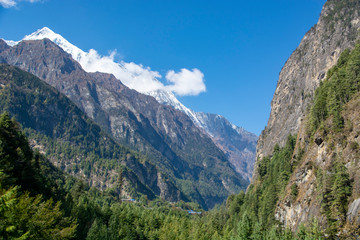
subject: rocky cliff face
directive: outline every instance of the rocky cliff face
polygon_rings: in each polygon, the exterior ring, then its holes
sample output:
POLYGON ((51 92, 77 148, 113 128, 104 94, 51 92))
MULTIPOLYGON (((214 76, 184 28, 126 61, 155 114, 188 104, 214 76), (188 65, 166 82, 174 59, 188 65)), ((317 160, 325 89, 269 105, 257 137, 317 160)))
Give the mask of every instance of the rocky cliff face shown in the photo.
POLYGON ((318 23, 306 34, 300 44, 283 67, 272 102, 272 109, 268 124, 258 140, 257 153, 258 158, 254 172, 253 188, 260 187, 264 180, 262 176, 264 168, 273 159, 264 157, 271 155, 276 144, 283 146, 288 134, 297 134, 296 146, 292 156, 285 160, 291 164, 288 173, 289 180, 283 193, 278 196, 275 211, 275 219, 296 231, 302 223, 310 227, 312 220, 317 219, 319 231, 324 231, 327 236, 349 236, 359 228, 359 163, 359 132, 358 128, 359 124, 359 94, 355 95, 350 102, 346 102, 352 97, 346 97, 359 91, 358 85, 358 70, 360 65, 359 56, 359 46, 355 44, 359 38, 360 20, 360 1, 348 0, 339 1, 329 0, 324 6, 318 23), (354 49, 350 56, 348 51, 338 60, 345 49, 354 49), (321 90, 315 94, 317 87, 321 90), (336 64, 329 72, 328 70, 336 64))
POLYGON ((323 7, 318 23, 307 32, 297 49, 292 54, 285 64, 281 71, 273 99, 271 103, 271 111, 267 126, 262 132, 258 141, 256 157, 260 158, 271 154, 275 144, 283 145, 287 137, 290 133, 297 133, 307 108, 312 100, 315 89, 323 79, 325 79, 327 70, 335 64, 341 52, 347 48, 352 48, 359 37, 360 18, 359 11, 359 1, 351 0, 329 0, 323 7))
MULTIPOLYGON (((331 198, 331 191, 334 191, 334 180, 331 176, 337 175, 336 162, 340 162, 345 166, 344 171, 349 174, 350 184, 352 190, 348 193, 348 198, 345 204, 345 213, 336 220, 347 222, 342 226, 345 231, 356 231, 360 224, 360 167, 359 163, 360 151, 360 134, 358 126, 360 126, 360 118, 359 114, 360 104, 360 96, 358 93, 344 108, 342 114, 346 126, 343 131, 339 132, 331 130, 333 124, 332 119, 328 119, 325 123, 326 135, 322 130, 318 130, 313 139, 309 139, 307 135, 305 126, 301 125, 298 135, 297 144, 294 153, 305 150, 301 163, 295 170, 292 175, 286 188, 284 196, 278 201, 275 212, 275 218, 293 230, 297 230, 300 225, 305 223, 309 224, 313 219, 317 219, 320 227, 326 226, 330 223, 327 217, 325 202, 331 198), (292 190, 296 185, 297 193, 296 196, 292 190)), ((330 207, 331 211, 337 211, 336 208, 330 207)), ((341 192, 336 194, 340 196, 341 192)))
POLYGON ((250 181, 251 179, 255 161, 255 156, 257 137, 255 134, 249 132, 242 128, 238 127, 231 123, 224 117, 220 115, 208 113, 196 112, 186 107, 177 100, 173 93, 162 90, 155 91, 147 93, 154 97, 159 103, 171 106, 185 113, 193 122, 197 126, 212 139, 216 146, 224 152, 230 162, 238 173, 245 178, 250 181))
POLYGON ((198 202, 205 208, 211 207, 216 203, 223 201, 230 193, 238 191, 246 186, 247 182, 232 169, 225 156, 214 144, 210 138, 196 127, 187 115, 170 107, 158 103, 154 98, 137 92, 126 87, 112 75, 100 73, 86 73, 79 64, 60 48, 48 39, 34 41, 23 41, 12 47, 6 47, 4 42, 0 43, 0 60, 19 67, 41 78, 67 96, 82 110, 120 143, 122 143, 147 155, 152 162, 166 175, 171 179, 179 189, 186 194, 188 198, 198 202))
POLYGON ((226 155, 230 162, 239 173, 250 181, 252 176, 252 172, 254 168, 255 159, 255 155, 257 140, 257 136, 245 130, 230 123, 227 119, 222 116, 216 114, 197 112, 194 114, 196 115, 201 127, 209 134, 214 142, 226 155))

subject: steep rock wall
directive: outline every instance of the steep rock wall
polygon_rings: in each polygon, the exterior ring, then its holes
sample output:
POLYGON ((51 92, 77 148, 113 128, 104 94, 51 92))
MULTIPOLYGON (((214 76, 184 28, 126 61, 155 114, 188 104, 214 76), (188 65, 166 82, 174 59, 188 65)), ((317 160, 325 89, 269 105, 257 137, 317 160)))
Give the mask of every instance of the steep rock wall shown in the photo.
MULTIPOLYGON (((326 73, 336 62, 344 49, 353 47, 355 43, 359 38, 360 18, 359 12, 360 1, 348 0, 344 1, 330 0, 323 7, 318 23, 307 32, 297 49, 292 54, 285 64, 281 71, 277 85, 271 105, 271 111, 267 126, 262 132, 258 140, 257 151, 256 155, 258 159, 271 154, 276 143, 282 146, 285 142, 288 135, 297 132, 309 104, 312 100, 315 90, 321 81, 326 78, 326 73)), ((256 180, 256 165, 253 176, 256 180)))
POLYGON ((360 141, 360 117, 358 113, 360 108, 360 94, 357 94, 344 108, 342 114, 346 126, 342 132, 331 131, 332 123, 332 119, 328 119, 324 125, 326 131, 326 135, 319 129, 312 140, 307 136, 305 124, 302 124, 298 133, 297 145, 294 152, 296 153, 305 148, 305 153, 300 164, 292 174, 283 197, 278 201, 274 216, 285 225, 295 231, 303 223, 309 224, 313 219, 317 219, 321 227, 325 226, 327 222, 324 206, 324 197, 323 195, 326 190, 324 176, 330 176, 335 174, 334 162, 340 161, 345 165, 351 182, 352 188, 347 207, 346 222, 349 229, 353 229, 360 224, 360 167, 359 163, 360 155, 360 151, 359 147, 360 141), (294 197, 291 189, 295 184, 298 192, 294 197))

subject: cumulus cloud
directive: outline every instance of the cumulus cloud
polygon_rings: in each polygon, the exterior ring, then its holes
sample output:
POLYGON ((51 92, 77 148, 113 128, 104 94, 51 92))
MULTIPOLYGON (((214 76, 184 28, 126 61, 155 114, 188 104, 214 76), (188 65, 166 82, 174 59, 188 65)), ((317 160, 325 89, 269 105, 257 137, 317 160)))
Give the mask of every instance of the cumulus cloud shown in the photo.
POLYGON ((44 27, 29 35, 24 37, 24 40, 37 40, 45 38, 48 38, 57 44, 73 57, 77 61, 78 61, 85 71, 90 72, 103 72, 113 74, 116 78, 120 80, 127 86, 138 91, 146 94, 158 90, 166 90, 182 96, 189 95, 197 95, 202 92, 206 91, 204 80, 204 75, 200 70, 196 69, 189 70, 184 68, 177 72, 173 70, 168 71, 164 80, 159 72, 155 71, 148 67, 132 62, 116 61, 117 52, 115 51, 110 52, 108 56, 101 56, 96 50, 91 49, 87 52, 84 51, 72 44, 60 35, 55 33, 48 28, 44 27))
POLYGON ((204 80, 204 76, 202 72, 196 68, 191 71, 187 69, 181 69, 181 71, 177 73, 172 70, 168 71, 166 75, 166 79, 171 84, 165 85, 161 82, 162 77, 160 73, 142 65, 131 62, 120 61, 118 62, 115 61, 116 51, 111 52, 108 56, 102 56, 95 50, 91 49, 89 52, 85 53, 84 52, 80 53, 79 57, 75 57, 86 71, 91 72, 101 72, 110 73, 123 82, 127 86, 140 92, 145 93, 158 90, 164 90, 171 91, 178 95, 184 96, 189 95, 197 95, 202 92, 206 91, 204 80))
POLYGON ((16 6, 18 2, 22 2, 20 1, 34 3, 36 2, 40 2, 42 0, 0 0, 0 5, 4 7, 4 8, 8 8, 16 6))
POLYGON ((183 68, 180 72, 176 73, 175 71, 171 70, 166 74, 166 80, 173 84, 166 86, 167 87, 165 88, 169 90, 180 96, 191 95, 197 95, 201 93, 206 91, 206 87, 204 81, 204 74, 199 70, 195 68, 191 71, 187 69, 183 68))
POLYGON ((133 62, 117 61, 115 59, 118 55, 116 51, 110 52, 108 56, 101 56, 96 50, 91 49, 87 52, 84 51, 72 44, 60 35, 55 33, 47 27, 45 27, 23 38, 25 40, 37 40, 45 38, 48 38, 61 47, 63 50, 72 55, 73 59, 79 62, 83 69, 88 72, 103 72, 112 74, 124 84, 129 87, 145 94, 158 90, 166 90, 183 95, 195 95, 201 92, 201 89, 205 89, 203 82, 203 75, 199 70, 195 69, 192 71, 182 69, 180 73, 176 73, 173 71, 169 71, 168 74, 171 85, 164 86, 164 81, 160 73, 140 64, 137 64, 133 62))
POLYGON ((164 85, 157 79, 161 79, 162 76, 156 71, 152 71, 149 67, 145 67, 142 65, 136 64, 132 62, 128 63, 123 61, 117 62, 114 59, 116 55, 116 51, 111 52, 109 56, 102 56, 98 54, 96 50, 91 49, 88 53, 85 53, 85 56, 78 59, 81 65, 86 71, 91 72, 102 72, 109 73, 113 74, 116 78, 120 80, 127 86, 140 92, 145 93, 156 90, 164 88, 164 85))
POLYGON ((164 89, 164 85, 157 79, 163 77, 156 71, 152 71, 149 67, 145 67, 140 64, 140 65, 136 64, 132 62, 128 63, 123 62, 124 67, 127 71, 127 76, 124 78, 120 78, 118 79, 123 79, 124 84, 131 88, 135 89, 140 92, 144 92, 144 93, 157 90, 160 89, 164 89))

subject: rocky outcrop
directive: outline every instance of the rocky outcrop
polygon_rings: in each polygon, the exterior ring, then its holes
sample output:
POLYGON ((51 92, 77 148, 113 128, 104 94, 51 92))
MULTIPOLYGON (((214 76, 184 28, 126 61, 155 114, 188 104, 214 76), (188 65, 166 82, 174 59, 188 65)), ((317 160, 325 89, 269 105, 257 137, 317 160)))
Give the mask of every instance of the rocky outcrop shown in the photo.
POLYGON ((317 219, 319 226, 325 227, 327 222, 324 207, 323 209, 324 194, 327 190, 325 184, 330 180, 324 180, 335 174, 334 161, 340 161, 344 164, 348 173, 352 188, 348 201, 345 228, 356 230, 355 226, 359 226, 360 222, 360 217, 359 213, 360 209, 360 168, 359 164, 360 150, 359 146, 360 142, 360 134, 359 130, 356 126, 360 126, 360 117, 358 113, 360 108, 360 93, 345 106, 342 114, 346 126, 342 132, 331 131, 332 120, 328 119, 325 123, 326 134, 319 130, 316 134, 318 137, 310 140, 307 134, 303 123, 299 130, 295 153, 304 148, 305 152, 300 165, 293 172, 286 189, 284 196, 278 201, 275 213, 276 218, 285 225, 289 227, 293 230, 297 230, 301 224, 310 224, 313 219, 317 219), (293 185, 296 185, 297 191, 296 196, 292 192, 293 185), (317 140, 321 134, 323 141, 320 145, 317 140))
POLYGON ((360 224, 360 198, 358 198, 355 200, 349 205, 347 215, 347 221, 352 223, 353 222, 360 224))
MULTIPOLYGON (((281 71, 273 99, 271 103, 271 111, 267 126, 262 132, 259 138, 258 142, 256 155, 258 159, 271 154, 276 143, 282 146, 285 142, 288 135, 297 133, 301 124, 307 109, 313 98, 314 92, 321 81, 326 78, 327 71, 335 64, 343 50, 347 48, 352 48, 359 37, 360 19, 360 2, 357 0, 329 0, 323 7, 318 23, 307 32, 297 49, 292 54, 285 64, 281 71)), ((256 168, 257 164, 255 164, 254 179, 257 179, 256 168)))

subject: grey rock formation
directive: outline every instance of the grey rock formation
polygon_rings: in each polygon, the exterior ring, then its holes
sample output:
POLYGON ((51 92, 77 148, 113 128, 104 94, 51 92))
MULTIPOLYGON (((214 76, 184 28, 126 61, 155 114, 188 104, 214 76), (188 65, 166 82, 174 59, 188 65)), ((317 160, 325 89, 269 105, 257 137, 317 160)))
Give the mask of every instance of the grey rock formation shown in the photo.
POLYGON ((214 142, 226 155, 230 162, 239 173, 250 181, 251 179, 255 161, 255 155, 257 140, 257 136, 254 134, 249 132, 242 128, 236 126, 231 123, 224 117, 220 115, 208 113, 196 112, 195 114, 200 123, 202 128, 209 134, 214 142))
MULTIPOLYGON (((297 49, 292 54, 285 64, 281 71, 273 99, 271 103, 271 111, 267 126, 262 132, 259 138, 256 153, 257 159, 271 154, 275 144, 284 145, 286 139, 289 134, 293 134, 297 132, 306 112, 307 108, 313 99, 314 91, 322 80, 326 78, 326 73, 336 62, 344 49, 353 47, 355 43, 359 38, 360 18, 359 12, 360 8, 360 2, 351 0, 329 0, 323 7, 318 23, 307 32, 297 49)), ((254 175, 254 179, 256 179, 256 168, 257 164, 255 164, 254 175)))
POLYGON ((356 221, 359 225, 360 223, 360 198, 359 198, 355 200, 349 205, 347 215, 347 221, 352 222, 356 221))
POLYGON ((171 106, 185 113, 193 122, 197 126, 212 139, 216 146, 223 151, 232 165, 234 166, 235 170, 248 180, 251 180, 255 160, 255 156, 257 137, 255 134, 251 133, 240 127, 234 125, 221 115, 208 113, 196 112, 186 107, 180 102, 178 100, 173 93, 163 90, 155 91, 147 93, 154 98, 160 103, 171 106))
MULTIPOLYGON (((322 207, 324 203, 321 195, 321 191, 325 191, 324 181, 319 173, 322 172, 328 176, 333 175, 336 171, 333 164, 336 159, 340 159, 346 168, 352 183, 352 188, 351 195, 348 200, 347 213, 346 215, 348 224, 356 226, 360 223, 359 210, 360 212, 360 198, 359 200, 360 187, 359 149, 352 147, 352 144, 347 144, 353 142, 357 147, 360 142, 359 131, 356 127, 343 132, 328 132, 328 138, 318 145, 315 141, 309 141, 304 124, 302 124, 298 132, 297 145, 295 151, 296 153, 301 147, 306 149, 302 158, 300 165, 296 167, 290 178, 288 185, 286 187, 284 195, 280 197, 276 207, 275 214, 276 219, 294 231, 302 224, 311 222, 313 218, 317 220, 320 226, 326 226, 327 219, 322 207), (296 184, 298 191, 297 195, 293 197, 291 187, 296 184), (346 138, 346 145, 341 142, 346 138)), ((360 102, 360 96, 358 93, 344 108, 342 114, 345 122, 349 123, 353 126, 360 126, 360 120, 359 110, 360 102)), ((329 120, 323 124, 329 129, 332 121, 329 120)))

